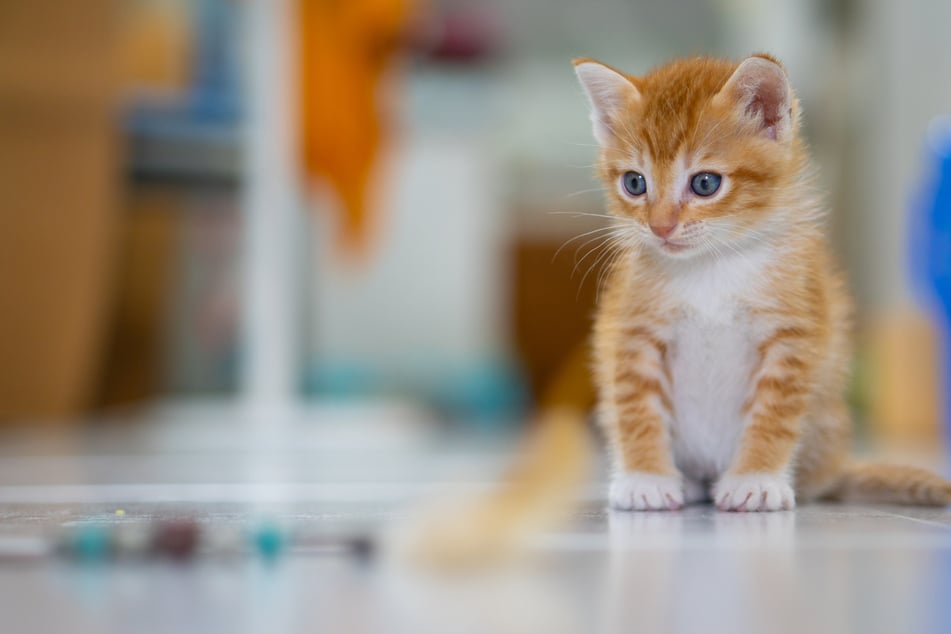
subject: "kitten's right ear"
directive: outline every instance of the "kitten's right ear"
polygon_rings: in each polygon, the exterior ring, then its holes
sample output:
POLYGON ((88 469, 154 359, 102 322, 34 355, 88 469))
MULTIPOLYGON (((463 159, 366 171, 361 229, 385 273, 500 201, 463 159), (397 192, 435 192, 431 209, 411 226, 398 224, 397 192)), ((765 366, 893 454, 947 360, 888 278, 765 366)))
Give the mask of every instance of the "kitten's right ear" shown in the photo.
POLYGON ((786 140, 795 124, 792 107, 794 100, 785 70, 774 58, 765 54, 759 54, 745 59, 737 68, 717 95, 715 100, 728 100, 742 115, 755 123, 763 135, 773 140, 786 140))
POLYGON ((590 115, 595 139, 603 146, 609 145, 614 136, 613 123, 620 111, 640 98, 640 92, 626 76, 604 64, 594 60, 581 58, 573 60, 577 76, 586 93, 591 109, 590 115))

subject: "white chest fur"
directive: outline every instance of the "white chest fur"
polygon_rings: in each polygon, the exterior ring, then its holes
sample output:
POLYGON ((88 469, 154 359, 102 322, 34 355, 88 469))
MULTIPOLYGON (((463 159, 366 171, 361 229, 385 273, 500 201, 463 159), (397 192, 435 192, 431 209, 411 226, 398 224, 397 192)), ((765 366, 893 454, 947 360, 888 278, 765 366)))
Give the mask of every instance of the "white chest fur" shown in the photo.
POLYGON ((762 278, 768 254, 749 253, 744 257, 717 260, 706 266, 695 266, 674 272, 669 286, 678 317, 671 326, 668 363, 671 372, 673 405, 672 436, 675 462, 683 475, 696 480, 713 480, 729 467, 744 426, 743 405, 749 394, 750 377, 757 361, 755 327, 745 298, 754 292, 762 278))
POLYGON ((748 329, 739 316, 734 323, 723 323, 689 310, 675 328, 674 341, 669 350, 674 409, 672 431, 675 462, 682 473, 694 479, 712 480, 729 466, 743 428, 742 406, 748 394, 749 377, 755 362, 755 348, 750 341, 748 329))

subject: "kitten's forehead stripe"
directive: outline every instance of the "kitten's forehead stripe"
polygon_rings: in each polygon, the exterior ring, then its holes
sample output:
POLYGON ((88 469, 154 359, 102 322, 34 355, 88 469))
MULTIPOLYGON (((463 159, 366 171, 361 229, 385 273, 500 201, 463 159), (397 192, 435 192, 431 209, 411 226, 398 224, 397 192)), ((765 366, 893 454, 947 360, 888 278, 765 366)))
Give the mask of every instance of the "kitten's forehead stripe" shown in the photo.
POLYGON ((680 61, 660 68, 646 75, 640 83, 643 101, 636 123, 636 131, 645 144, 648 152, 660 163, 669 164, 689 142, 704 136, 697 134, 704 108, 723 86, 736 68, 735 63, 719 60, 701 60, 694 59, 680 61))
POLYGON ((764 184, 768 183, 770 179, 770 175, 763 171, 750 167, 740 166, 732 169, 731 174, 734 178, 738 178, 758 184, 764 184))

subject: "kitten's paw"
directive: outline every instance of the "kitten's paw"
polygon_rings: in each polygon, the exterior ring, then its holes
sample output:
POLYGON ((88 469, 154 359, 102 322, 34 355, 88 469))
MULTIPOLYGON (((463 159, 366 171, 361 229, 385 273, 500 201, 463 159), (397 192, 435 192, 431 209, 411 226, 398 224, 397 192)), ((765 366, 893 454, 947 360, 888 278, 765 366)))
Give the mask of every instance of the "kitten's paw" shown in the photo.
POLYGON ((718 509, 725 511, 766 511, 787 510, 795 507, 795 494, 786 477, 782 475, 763 473, 739 475, 727 474, 721 477, 714 487, 714 500, 718 509))
POLYGON ((680 477, 639 472, 618 473, 612 479, 609 496, 611 507, 618 510, 678 510, 684 505, 684 494, 683 487, 680 477))

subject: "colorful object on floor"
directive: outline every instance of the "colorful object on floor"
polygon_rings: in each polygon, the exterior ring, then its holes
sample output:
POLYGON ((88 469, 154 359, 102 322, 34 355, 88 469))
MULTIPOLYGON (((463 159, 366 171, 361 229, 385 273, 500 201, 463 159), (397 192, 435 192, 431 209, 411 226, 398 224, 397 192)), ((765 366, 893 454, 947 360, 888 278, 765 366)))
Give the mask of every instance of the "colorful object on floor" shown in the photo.
POLYGON ((156 553, 162 554, 176 560, 188 560, 194 556, 199 540, 199 530, 197 524, 190 520, 174 520, 160 523, 153 536, 153 547, 156 553))
POLYGON ((201 556, 211 556, 216 558, 229 559, 243 556, 248 552, 246 531, 241 526, 229 525, 210 527, 202 533, 199 549, 201 556))
POLYGON ((308 176, 328 182, 337 196, 342 210, 340 243, 348 253, 357 254, 366 249, 369 230, 367 192, 383 131, 381 120, 380 85, 384 72, 406 39, 414 0, 349 0, 345 2, 328 2, 324 0, 298 0, 300 34, 300 110, 303 160, 308 176))
POLYGON ((286 541, 284 531, 279 527, 272 523, 266 523, 258 527, 253 533, 252 540, 259 554, 266 560, 274 560, 284 551, 286 541))
POLYGON ((59 555, 81 563, 99 563, 109 561, 170 560, 182 563, 198 559, 223 559, 256 558, 269 562, 294 554, 323 555, 351 555, 361 560, 368 560, 375 552, 373 540, 366 536, 314 535, 295 535, 275 521, 262 521, 249 531, 234 525, 202 525, 189 518, 147 523, 132 522, 115 524, 86 523, 64 528, 62 533, 52 540, 36 537, 0 540, 0 564, 15 561, 47 559, 50 555, 59 555))
POLYGON ((112 552, 115 557, 125 559, 142 559, 151 554, 151 550, 153 537, 150 528, 137 523, 122 523, 113 528, 112 540, 113 546, 112 552))
POLYGON ((86 562, 98 562, 106 559, 113 553, 113 546, 112 533, 108 527, 94 524, 81 524, 73 531, 64 545, 64 550, 73 555, 76 559, 86 562))
POLYGON ((373 540, 365 536, 352 538, 349 543, 350 552, 358 559, 362 561, 367 561, 373 557, 376 553, 376 546, 373 540))

